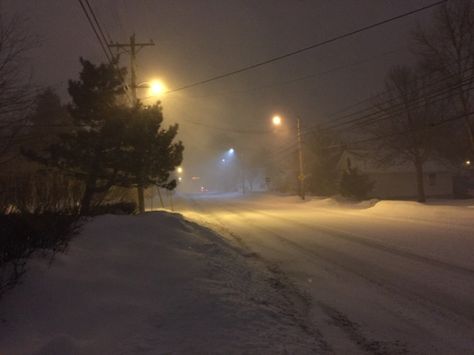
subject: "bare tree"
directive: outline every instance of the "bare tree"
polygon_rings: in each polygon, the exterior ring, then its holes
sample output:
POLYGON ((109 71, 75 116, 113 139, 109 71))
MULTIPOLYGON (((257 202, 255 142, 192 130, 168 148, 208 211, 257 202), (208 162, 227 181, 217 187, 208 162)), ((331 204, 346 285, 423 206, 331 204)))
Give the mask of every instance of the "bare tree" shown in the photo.
POLYGON ((29 83, 29 79, 26 69, 25 71, 27 61, 25 55, 34 45, 33 39, 26 30, 26 24, 24 20, 18 16, 14 16, 7 20, 4 15, 0 13, 0 164, 10 160, 10 154, 22 130, 28 109, 33 101, 33 92, 29 83))
POLYGON ((456 110, 463 115, 471 153, 474 154, 474 124, 471 116, 473 95, 471 91, 474 87, 474 3, 470 0, 450 0, 438 8, 431 27, 424 29, 420 26, 414 31, 414 38, 417 46, 415 51, 421 58, 423 67, 442 78, 447 78, 443 82, 446 87, 450 87, 455 95, 456 110))
POLYGON ((369 130, 374 137, 385 137, 376 141, 378 145, 375 150, 378 163, 383 166, 412 163, 416 172, 416 181, 418 196, 418 201, 422 202, 426 200, 423 177, 423 171, 425 162, 433 157, 437 131, 434 127, 444 113, 446 102, 433 95, 433 87, 426 75, 420 75, 413 69, 402 66, 398 66, 391 69, 387 76, 386 83, 386 95, 375 105, 380 114, 379 118, 372 122, 369 130))

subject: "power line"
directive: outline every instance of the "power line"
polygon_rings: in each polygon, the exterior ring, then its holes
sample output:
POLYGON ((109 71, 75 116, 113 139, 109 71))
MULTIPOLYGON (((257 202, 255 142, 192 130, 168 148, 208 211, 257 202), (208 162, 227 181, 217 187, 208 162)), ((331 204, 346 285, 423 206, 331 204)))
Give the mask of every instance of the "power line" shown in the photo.
POLYGON ((131 102, 131 99, 128 93, 127 85, 120 69, 117 63, 114 59, 114 56, 107 42, 107 39, 95 13, 88 0, 78 0, 79 3, 87 20, 91 27, 106 57, 108 62, 116 68, 121 80, 123 84, 124 93, 127 99, 131 102), (85 6, 83 1, 87 4, 85 6))
MULTIPOLYGON (((455 95, 453 90, 462 88, 467 85, 471 85, 471 82, 474 76, 466 78, 460 82, 448 87, 444 87, 438 90, 431 92, 426 96, 422 96, 408 102, 410 103, 409 109, 414 109, 418 108, 417 103, 423 104, 426 99, 433 99, 440 96, 441 98, 432 102, 437 102, 442 100, 446 100, 455 95), (448 94, 446 97, 441 95, 448 94)), ((401 112, 404 108, 402 103, 397 103, 392 109, 399 110, 387 116, 376 118, 380 111, 374 108, 369 108, 375 111, 340 123, 326 126, 325 129, 336 129, 346 125, 364 124, 363 125, 371 124, 390 117, 401 112), (375 116, 374 120, 370 118, 375 116)), ((400 94, 398 96, 380 103, 380 105, 386 105, 394 102, 396 103, 400 98, 400 94)))
MULTIPOLYGON (((473 77, 464 79, 468 83, 464 82, 456 86, 445 89, 431 93, 431 96, 426 97, 429 99, 432 99, 443 94, 447 93, 450 95, 442 96, 431 103, 442 101, 448 99, 452 96, 456 94, 451 92, 454 89, 463 87, 470 84, 469 82, 473 77)), ((382 115, 371 120, 365 122, 364 125, 372 124, 376 123, 382 120, 388 119, 404 111, 402 108, 401 110, 382 115)), ((378 138, 374 138, 374 137, 351 143, 347 144, 342 144, 338 147, 344 147, 350 144, 358 144, 384 138, 388 138, 399 134, 399 131, 391 134, 381 136, 378 138)), ((469 114, 465 115, 461 115, 457 118, 452 118, 445 120, 438 121, 437 123, 433 123, 428 127, 423 128, 429 128, 437 126, 441 124, 469 116, 471 115, 469 114)), ((413 110, 421 106, 416 102, 420 100, 416 100, 411 102, 408 108, 413 110)), ((306 136, 311 133, 315 126, 306 128, 303 134, 306 136)), ((296 143, 292 143, 289 147, 283 149, 282 153, 287 150, 296 149, 296 143)), ((464 91, 466 92, 474 90, 474 87, 471 87, 467 89, 464 91)), ((401 133, 409 133, 417 130, 409 130, 401 133)), ((337 144, 327 148, 338 148, 337 144)), ((332 129, 334 128, 321 127, 324 129, 332 129)), ((423 102, 420 104, 423 105, 423 102)), ((423 100, 426 98, 422 98, 423 100)))
MULTIPOLYGON (((379 111, 375 111, 374 107, 368 107, 351 113, 340 116, 334 118, 333 121, 339 121, 343 119, 348 119, 339 123, 333 122, 329 122, 325 124, 316 124, 304 129, 306 131, 318 127, 328 129, 336 129, 349 124, 356 124, 360 121, 366 121, 367 125, 371 123, 370 117, 379 115, 379 111)), ((370 102, 389 94, 395 90, 395 88, 391 88, 368 98, 366 98, 350 106, 329 115, 327 116, 332 117, 337 113, 347 111, 350 107, 359 106, 364 103, 370 102)), ((439 90, 433 91, 428 94, 438 96, 446 91, 449 92, 454 89, 461 88, 471 83, 468 82, 474 78, 471 74, 471 76, 463 79, 461 83, 457 83, 453 86, 446 88, 445 86, 439 90)), ((441 84, 445 82, 449 82, 457 74, 449 74, 429 83, 428 87, 441 84)), ((400 98, 400 94, 396 97, 380 102, 381 105, 393 102, 400 98)), ((429 78, 431 74, 420 76, 420 80, 424 80, 429 78)), ((473 70, 474 66, 466 69, 467 70, 473 70)))
MULTIPOLYGON (((352 107, 361 105, 363 103, 373 102, 375 99, 380 98, 387 95, 396 90, 396 88, 390 88, 373 96, 360 101, 352 105, 352 107)), ((342 120, 346 118, 350 118, 358 114, 363 114, 368 111, 373 110, 373 106, 371 106, 351 113, 340 116, 336 116, 332 121, 338 121, 342 120)), ((455 74, 449 74, 443 77, 438 80, 428 83, 428 87, 441 84, 439 83, 447 82, 457 75, 455 74)), ((432 74, 428 74, 423 76, 418 79, 424 80, 430 77, 432 74)), ((396 98, 393 98, 381 103, 384 104, 396 100, 396 98)), ((340 109, 337 113, 341 112, 341 113, 348 110, 348 108, 345 109, 341 110, 340 109)), ((336 113, 328 115, 328 117, 334 117, 336 113)), ((474 69, 474 66, 468 69, 470 70, 474 69)), ((365 115, 369 116, 372 114, 367 114, 365 115)), ((341 125, 345 123, 342 121, 341 125)))
POLYGON ((460 119, 468 117, 474 114, 474 111, 472 111, 467 113, 451 117, 447 119, 442 120, 432 124, 429 126, 422 127, 415 129, 411 129, 400 132, 395 132, 390 134, 379 136, 369 138, 362 140, 351 142, 343 146, 346 146, 366 143, 383 139, 389 138, 400 135, 404 135, 410 133, 432 129, 439 126, 456 121, 460 119))
POLYGON ((292 84, 297 82, 320 77, 321 76, 339 71, 348 68, 360 65, 371 61, 380 59, 388 55, 390 55, 406 48, 405 46, 381 53, 355 61, 337 66, 324 71, 319 72, 297 77, 292 79, 270 83, 257 87, 236 91, 224 93, 213 94, 194 96, 191 98, 199 98, 221 96, 231 96, 245 94, 265 89, 283 85, 292 84))
MULTIPOLYGON (((95 13, 89 2, 89 0, 83 0, 86 4, 89 11, 92 15, 92 17, 102 39, 102 42, 106 44, 108 43, 108 41, 101 26, 95 13)), ((113 58, 114 57, 112 52, 110 48, 106 45, 106 47, 110 56, 110 58, 113 58)))
POLYGON ((169 92, 174 92, 184 90, 228 77, 258 68, 259 67, 285 59, 292 56, 335 42, 342 39, 353 36, 357 34, 374 28, 400 19, 429 9, 440 5, 447 2, 449 0, 441 0, 426 6, 398 15, 352 31, 331 38, 311 45, 288 53, 265 60, 260 62, 237 69, 233 71, 222 74, 203 80, 182 86, 168 91, 169 92))
MULTIPOLYGON (((364 144, 384 139, 391 138, 397 136, 420 131, 424 131, 436 128, 436 127, 440 126, 474 115, 474 111, 470 111, 469 113, 457 115, 440 121, 439 121, 430 125, 414 129, 410 129, 403 131, 399 132, 395 132, 387 134, 355 141, 343 144, 335 145, 331 145, 322 149, 335 149, 333 148, 347 149, 356 145, 364 144)), ((292 145, 284 149, 277 154, 286 154, 294 152, 296 148, 296 144, 292 144, 292 145)), ((275 160, 278 158, 276 154, 272 154, 270 160, 275 160)))
POLYGON ((96 28, 92 19, 83 2, 83 0, 78 0, 79 3, 87 20, 89 23, 99 43, 109 63, 112 59, 110 56, 106 43, 104 44, 101 37, 96 28))
POLYGON ((220 126, 209 124, 204 123, 192 120, 187 119, 183 122, 201 126, 215 130, 216 130, 233 133, 242 134, 253 134, 257 135, 268 134, 272 132, 273 131, 267 130, 250 130, 236 129, 220 126))

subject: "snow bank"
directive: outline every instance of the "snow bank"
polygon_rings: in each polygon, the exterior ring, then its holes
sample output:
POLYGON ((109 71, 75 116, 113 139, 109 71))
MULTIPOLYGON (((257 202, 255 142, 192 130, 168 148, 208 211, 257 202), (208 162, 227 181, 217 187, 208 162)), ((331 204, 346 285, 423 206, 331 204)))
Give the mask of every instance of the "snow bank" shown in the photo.
POLYGON ((320 352, 324 346, 317 333, 307 321, 308 305, 305 299, 283 280, 277 270, 270 269, 257 258, 230 246, 211 231, 184 220, 180 215, 159 212, 136 216, 100 216, 85 225, 79 237, 73 240, 67 253, 58 255, 50 267, 42 260, 32 260, 24 282, 6 295, 0 302, 0 354, 129 354, 184 353, 295 353, 320 352))
POLYGON ((470 226, 474 226, 474 199, 456 200, 430 200, 426 203, 421 203, 413 201, 391 200, 382 200, 374 199, 358 202, 351 201, 339 196, 335 197, 321 197, 307 196, 303 202, 300 197, 293 195, 274 194, 262 193, 255 193, 244 196, 237 194, 216 195, 210 196, 203 195, 199 198, 204 199, 230 198, 235 202, 254 202, 259 206, 270 207, 276 209, 289 209, 300 208, 306 210, 313 208, 319 208, 336 209, 347 213, 352 211, 361 215, 406 219, 413 220, 470 226))

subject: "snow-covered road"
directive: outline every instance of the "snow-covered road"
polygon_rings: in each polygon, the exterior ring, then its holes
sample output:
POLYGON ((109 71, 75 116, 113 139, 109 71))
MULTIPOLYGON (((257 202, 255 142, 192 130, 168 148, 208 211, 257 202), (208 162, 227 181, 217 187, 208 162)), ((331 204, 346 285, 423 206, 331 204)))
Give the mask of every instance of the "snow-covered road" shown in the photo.
POLYGON ((385 201, 374 204, 346 204, 327 199, 302 202, 293 197, 255 195, 244 198, 234 195, 187 195, 178 199, 176 207, 185 217, 206 225, 243 247, 257 253, 270 263, 276 263, 299 288, 306 292, 312 301, 311 319, 336 353, 423 353, 464 354, 474 352, 474 214, 473 201, 464 202, 462 206, 447 206, 443 204, 421 205, 414 202, 385 201))

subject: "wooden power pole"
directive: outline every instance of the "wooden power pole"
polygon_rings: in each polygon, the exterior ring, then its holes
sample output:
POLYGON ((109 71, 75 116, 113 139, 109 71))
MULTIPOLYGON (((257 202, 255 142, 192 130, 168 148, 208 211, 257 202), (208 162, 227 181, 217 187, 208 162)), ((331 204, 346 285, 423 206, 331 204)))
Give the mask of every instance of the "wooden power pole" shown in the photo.
POLYGON ((133 103, 133 105, 137 105, 137 96, 136 91, 137 87, 136 78, 136 57, 139 51, 143 48, 147 46, 153 46, 155 45, 153 41, 146 42, 144 43, 136 42, 135 35, 136 34, 132 34, 129 43, 118 43, 112 42, 107 45, 111 48, 115 48, 119 54, 122 52, 124 52, 130 55, 130 85, 133 103))
MULTIPOLYGON (((138 87, 136 77, 136 57, 138 53, 142 48, 155 45, 153 41, 145 42, 144 43, 136 42, 135 35, 136 34, 132 34, 129 43, 116 43, 112 42, 108 44, 108 48, 115 48, 119 54, 123 52, 129 54, 130 58, 130 84, 132 99, 132 105, 136 106, 138 102, 136 90, 138 87)), ((140 184, 137 188, 139 211, 141 213, 145 212, 144 197, 144 188, 140 184)))
POLYGON ((303 200, 305 200, 305 181, 304 183, 305 177, 303 163, 303 154, 302 150, 301 133, 301 126, 300 119, 301 118, 297 117, 297 137, 299 165, 299 172, 298 176, 299 186, 300 195, 303 200))

